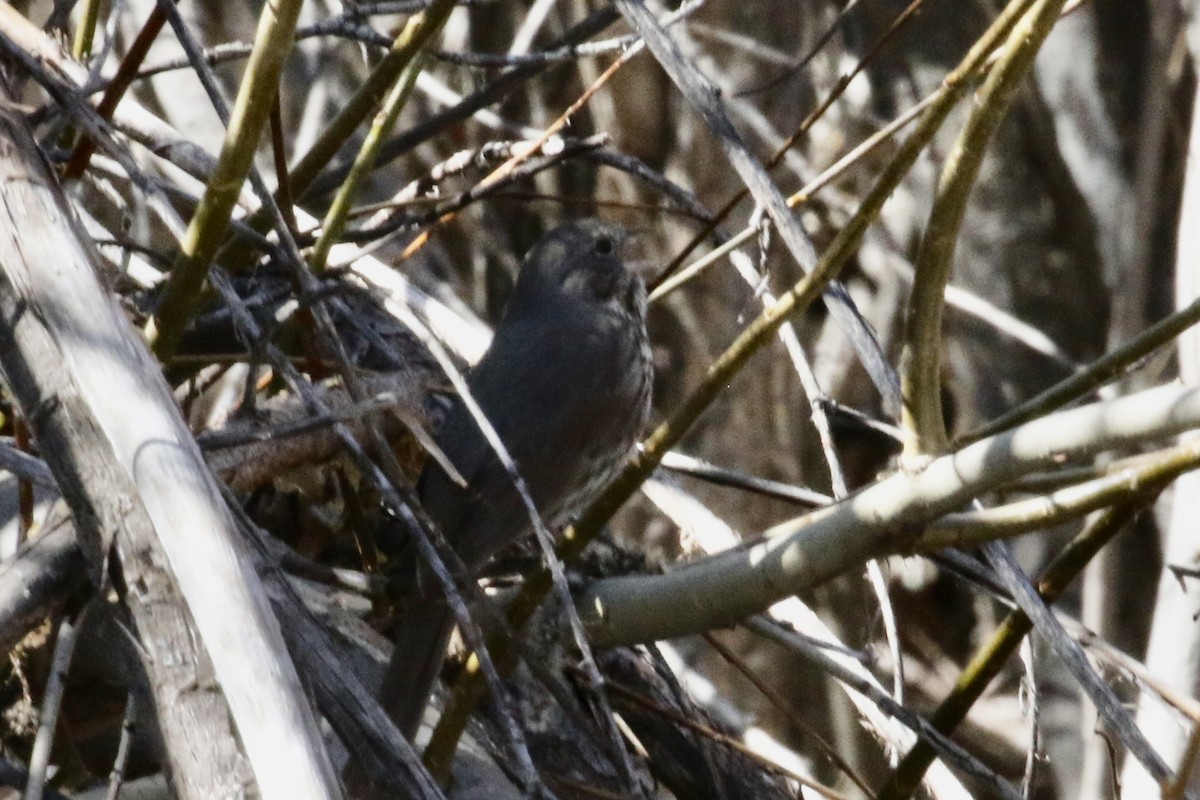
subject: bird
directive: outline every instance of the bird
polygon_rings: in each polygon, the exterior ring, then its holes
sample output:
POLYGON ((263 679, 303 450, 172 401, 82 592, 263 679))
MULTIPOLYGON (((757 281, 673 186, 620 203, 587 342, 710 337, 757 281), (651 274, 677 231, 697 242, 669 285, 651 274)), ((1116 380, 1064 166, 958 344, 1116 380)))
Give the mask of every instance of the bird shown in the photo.
MULTIPOLYGON (((511 455, 543 520, 551 527, 567 522, 600 492, 631 454, 649 414, 654 369, 646 325, 646 290, 642 279, 621 257, 629 236, 619 225, 587 218, 558 227, 539 240, 526 255, 489 349, 467 376, 467 387, 511 455)), ((459 396, 453 402, 436 437, 437 446, 466 482, 463 486, 430 458, 417 483, 417 495, 423 507, 474 578, 498 551, 532 529, 529 515, 510 477, 459 396)), ((413 740, 441 668, 454 620, 435 578, 418 568, 401 607, 391 656, 380 691, 381 702, 404 736, 413 740)))

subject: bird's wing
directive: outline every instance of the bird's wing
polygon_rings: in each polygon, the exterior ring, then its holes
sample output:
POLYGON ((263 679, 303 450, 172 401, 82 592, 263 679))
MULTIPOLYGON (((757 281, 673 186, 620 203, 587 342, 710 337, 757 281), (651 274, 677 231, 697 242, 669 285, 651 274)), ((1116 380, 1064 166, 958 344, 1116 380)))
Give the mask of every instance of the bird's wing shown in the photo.
MULTIPOLYGON (((549 512, 564 493, 580 482, 582 447, 597 438, 596 424, 612 415, 604 412, 612 400, 611 375, 606 363, 613 354, 603 352, 605 339, 571 320, 523 319, 502 328, 491 348, 469 378, 469 387, 519 468, 537 504, 549 512), (561 454, 558 458, 541 456, 546 452, 561 454)), ((528 525, 527 513, 507 476, 461 400, 456 400, 439 434, 439 445, 470 485, 466 489, 458 486, 433 462, 421 480, 422 501, 469 564, 480 564, 528 525)))

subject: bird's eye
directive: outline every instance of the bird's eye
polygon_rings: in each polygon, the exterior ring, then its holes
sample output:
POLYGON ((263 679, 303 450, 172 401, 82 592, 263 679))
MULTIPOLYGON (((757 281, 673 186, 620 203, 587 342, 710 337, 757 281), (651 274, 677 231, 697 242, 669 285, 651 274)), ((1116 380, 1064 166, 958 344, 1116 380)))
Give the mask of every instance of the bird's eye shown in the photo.
POLYGON ((597 253, 604 256, 611 255, 615 249, 614 241, 609 237, 605 236, 596 240, 595 247, 597 253))

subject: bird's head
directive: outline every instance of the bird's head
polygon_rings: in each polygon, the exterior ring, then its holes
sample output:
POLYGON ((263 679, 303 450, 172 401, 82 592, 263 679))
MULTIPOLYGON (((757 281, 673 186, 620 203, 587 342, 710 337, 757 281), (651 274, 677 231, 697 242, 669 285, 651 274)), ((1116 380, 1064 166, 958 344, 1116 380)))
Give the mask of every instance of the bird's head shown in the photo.
POLYGON ((638 313, 639 304, 644 304, 644 287, 641 278, 627 268, 623 253, 629 238, 625 230, 612 223, 591 219, 568 224, 553 230, 536 243, 526 256, 512 294, 506 314, 512 316, 537 313, 549 304, 572 303, 607 306, 626 313, 638 313))

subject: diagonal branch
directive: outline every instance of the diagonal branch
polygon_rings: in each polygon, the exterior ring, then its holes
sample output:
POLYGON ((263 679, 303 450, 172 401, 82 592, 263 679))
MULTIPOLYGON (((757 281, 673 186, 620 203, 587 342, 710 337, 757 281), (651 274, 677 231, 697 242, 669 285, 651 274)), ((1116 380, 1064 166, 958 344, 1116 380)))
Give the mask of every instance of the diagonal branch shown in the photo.
POLYGON ((63 194, 48 169, 17 106, 5 89, 0 117, 0 140, 7 142, 0 191, 0 214, 7 234, 0 245, 0 348, 7 378, 73 512, 95 578, 114 545, 124 576, 125 598, 140 633, 179 797, 214 796, 232 789, 221 785, 245 771, 236 750, 217 752, 215 747, 241 739, 262 792, 271 796, 326 798, 339 796, 329 760, 262 587, 241 550, 216 485, 178 411, 157 365, 99 282, 93 266, 94 252, 84 244, 63 194), (189 612, 229 708, 217 692, 182 691, 203 683, 199 666, 203 656, 188 620, 189 612), (236 724, 237 737, 212 734, 236 724))

